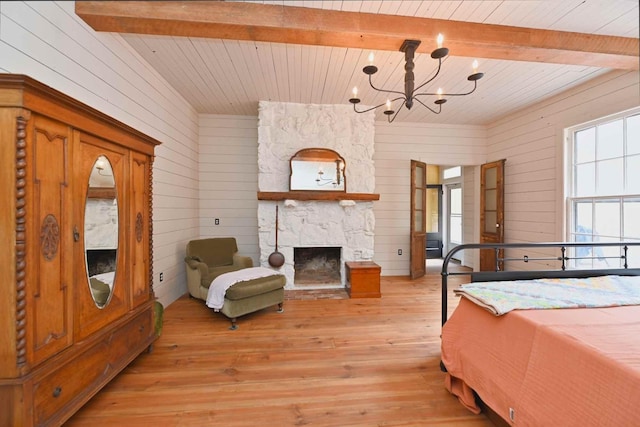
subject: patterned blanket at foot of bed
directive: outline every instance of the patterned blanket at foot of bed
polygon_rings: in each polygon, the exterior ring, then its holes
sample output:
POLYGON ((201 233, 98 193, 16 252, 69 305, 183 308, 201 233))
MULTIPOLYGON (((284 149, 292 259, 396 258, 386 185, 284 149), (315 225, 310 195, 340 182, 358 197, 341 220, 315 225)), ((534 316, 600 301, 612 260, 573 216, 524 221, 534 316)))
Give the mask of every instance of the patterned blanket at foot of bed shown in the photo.
POLYGON ((628 305, 640 305, 640 276, 619 276, 614 275, 584 278, 541 279, 469 283, 453 291, 458 295, 466 298, 498 316, 517 309, 587 308, 596 307, 608 307, 628 305))

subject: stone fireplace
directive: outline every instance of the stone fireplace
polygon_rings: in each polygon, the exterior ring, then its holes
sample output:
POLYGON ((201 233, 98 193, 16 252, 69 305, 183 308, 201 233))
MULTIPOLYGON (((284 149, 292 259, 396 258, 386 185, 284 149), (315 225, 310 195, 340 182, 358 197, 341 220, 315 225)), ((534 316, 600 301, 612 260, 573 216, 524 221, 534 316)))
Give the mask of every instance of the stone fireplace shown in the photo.
MULTIPOLYGON (((344 200, 299 200, 293 196, 279 200, 258 200, 258 220, 260 255, 260 265, 269 267, 268 260, 270 254, 275 251, 276 206, 278 206, 278 251, 284 255, 285 263, 278 270, 287 277, 287 289, 309 289, 345 287, 345 261, 373 260, 375 221, 372 201, 344 200), (330 264, 338 268, 331 279, 317 279, 315 283, 296 270, 302 268, 296 262, 296 248, 338 248, 338 257, 331 255, 314 262, 330 264)), ((375 181, 373 156, 374 150, 374 114, 356 114, 348 105, 310 105, 261 101, 259 107, 258 144, 258 183, 260 192, 289 192, 290 159, 295 153, 304 148, 324 148, 336 151, 346 162, 344 173, 347 191, 351 193, 374 193, 375 181)))

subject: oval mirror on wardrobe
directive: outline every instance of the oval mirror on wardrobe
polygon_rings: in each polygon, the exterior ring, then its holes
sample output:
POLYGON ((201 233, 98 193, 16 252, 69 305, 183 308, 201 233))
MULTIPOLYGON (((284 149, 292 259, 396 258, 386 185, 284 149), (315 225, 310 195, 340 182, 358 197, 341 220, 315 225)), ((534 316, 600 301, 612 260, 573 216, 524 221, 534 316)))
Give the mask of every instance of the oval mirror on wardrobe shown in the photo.
POLYGON ((117 260, 118 238, 118 206, 115 181, 111 165, 106 156, 102 155, 96 159, 91 172, 85 204, 84 232, 86 264, 90 292, 95 303, 98 308, 103 308, 109 303, 113 290, 117 260))

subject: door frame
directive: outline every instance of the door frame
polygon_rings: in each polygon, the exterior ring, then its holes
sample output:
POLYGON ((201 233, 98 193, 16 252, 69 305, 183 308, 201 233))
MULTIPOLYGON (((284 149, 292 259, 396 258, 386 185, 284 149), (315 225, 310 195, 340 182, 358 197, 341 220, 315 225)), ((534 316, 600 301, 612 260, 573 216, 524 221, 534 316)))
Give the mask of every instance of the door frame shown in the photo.
MULTIPOLYGON (((454 247, 460 245, 458 244, 452 244, 451 239, 451 190, 458 187, 461 191, 461 213, 460 215, 462 223, 464 220, 464 196, 462 192, 462 182, 456 182, 449 184, 445 184, 447 194, 446 199, 447 206, 446 211, 447 216, 446 227, 446 245, 445 245, 447 253, 453 249, 454 247)), ((464 243, 464 227, 462 224, 462 236, 463 242, 459 243, 461 244, 464 243)), ((463 251, 459 253, 458 257, 461 257, 463 251)), ((453 258, 460 261, 462 260, 458 258, 453 258)))
MULTIPOLYGON (((426 250, 425 255, 427 259, 434 258, 441 258, 445 255, 443 254, 444 246, 444 240, 445 234, 443 226, 443 184, 427 184, 426 186, 427 190, 438 190, 437 204, 438 212, 438 230, 434 232, 430 231, 426 231, 426 250), (432 246, 434 245, 429 246, 429 243, 435 241, 440 242, 438 247, 432 246), (429 252, 431 252, 432 256, 428 256, 429 252)), ((430 221, 430 219, 425 219, 425 227, 430 221)), ((427 196, 427 206, 429 201, 427 196)))
POLYGON ((426 274, 426 206, 426 183, 427 167, 426 163, 414 160, 411 160, 411 180, 410 187, 411 191, 410 212, 410 279, 416 279, 422 277, 426 274))

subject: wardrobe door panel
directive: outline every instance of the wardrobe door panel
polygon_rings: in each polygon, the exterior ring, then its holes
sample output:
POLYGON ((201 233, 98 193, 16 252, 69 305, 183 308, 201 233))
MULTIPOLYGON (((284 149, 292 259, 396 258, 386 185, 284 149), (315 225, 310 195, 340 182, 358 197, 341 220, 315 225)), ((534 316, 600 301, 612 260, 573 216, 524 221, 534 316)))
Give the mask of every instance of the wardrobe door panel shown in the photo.
POLYGON ((77 187, 75 208, 80 236, 75 255, 76 260, 75 267, 76 280, 75 299, 77 306, 75 312, 75 333, 77 339, 83 339, 106 326, 129 311, 129 275, 127 238, 129 228, 128 219, 128 183, 129 163, 128 150, 95 137, 75 131, 75 137, 79 142, 74 164, 75 170, 74 179, 77 187), (99 240, 96 246, 93 230, 103 219, 97 221, 92 217, 95 211, 90 205, 96 201, 102 203, 102 210, 111 208, 116 216, 112 221, 113 230, 98 235, 98 239, 109 242, 101 247, 99 240), (114 175, 109 179, 116 184, 108 195, 96 194, 96 189, 90 185, 92 173, 99 169, 101 175, 114 175), (89 268, 90 259, 95 252, 111 252, 110 259, 101 263, 108 266, 107 270, 95 271, 89 268), (110 287, 109 295, 102 300, 96 299, 95 288, 96 278, 100 279, 101 285, 110 287), (113 273, 108 282, 102 278, 106 271, 113 273))
POLYGON ((32 184, 27 194, 25 210, 27 214, 27 248, 27 273, 29 284, 27 303, 29 318, 27 325, 28 359, 36 365, 72 344, 73 283, 71 250, 73 245, 72 223, 73 215, 70 181, 71 132, 68 126, 38 115, 33 115, 28 128, 27 145, 27 179, 32 184))
POLYGON ((132 271, 131 275, 132 307, 135 307, 149 300, 149 268, 149 242, 150 238, 149 233, 150 220, 149 209, 150 202, 149 195, 150 157, 133 151, 131 165, 131 182, 132 192, 130 213, 131 217, 130 222, 133 228, 130 234, 130 259, 132 271))

